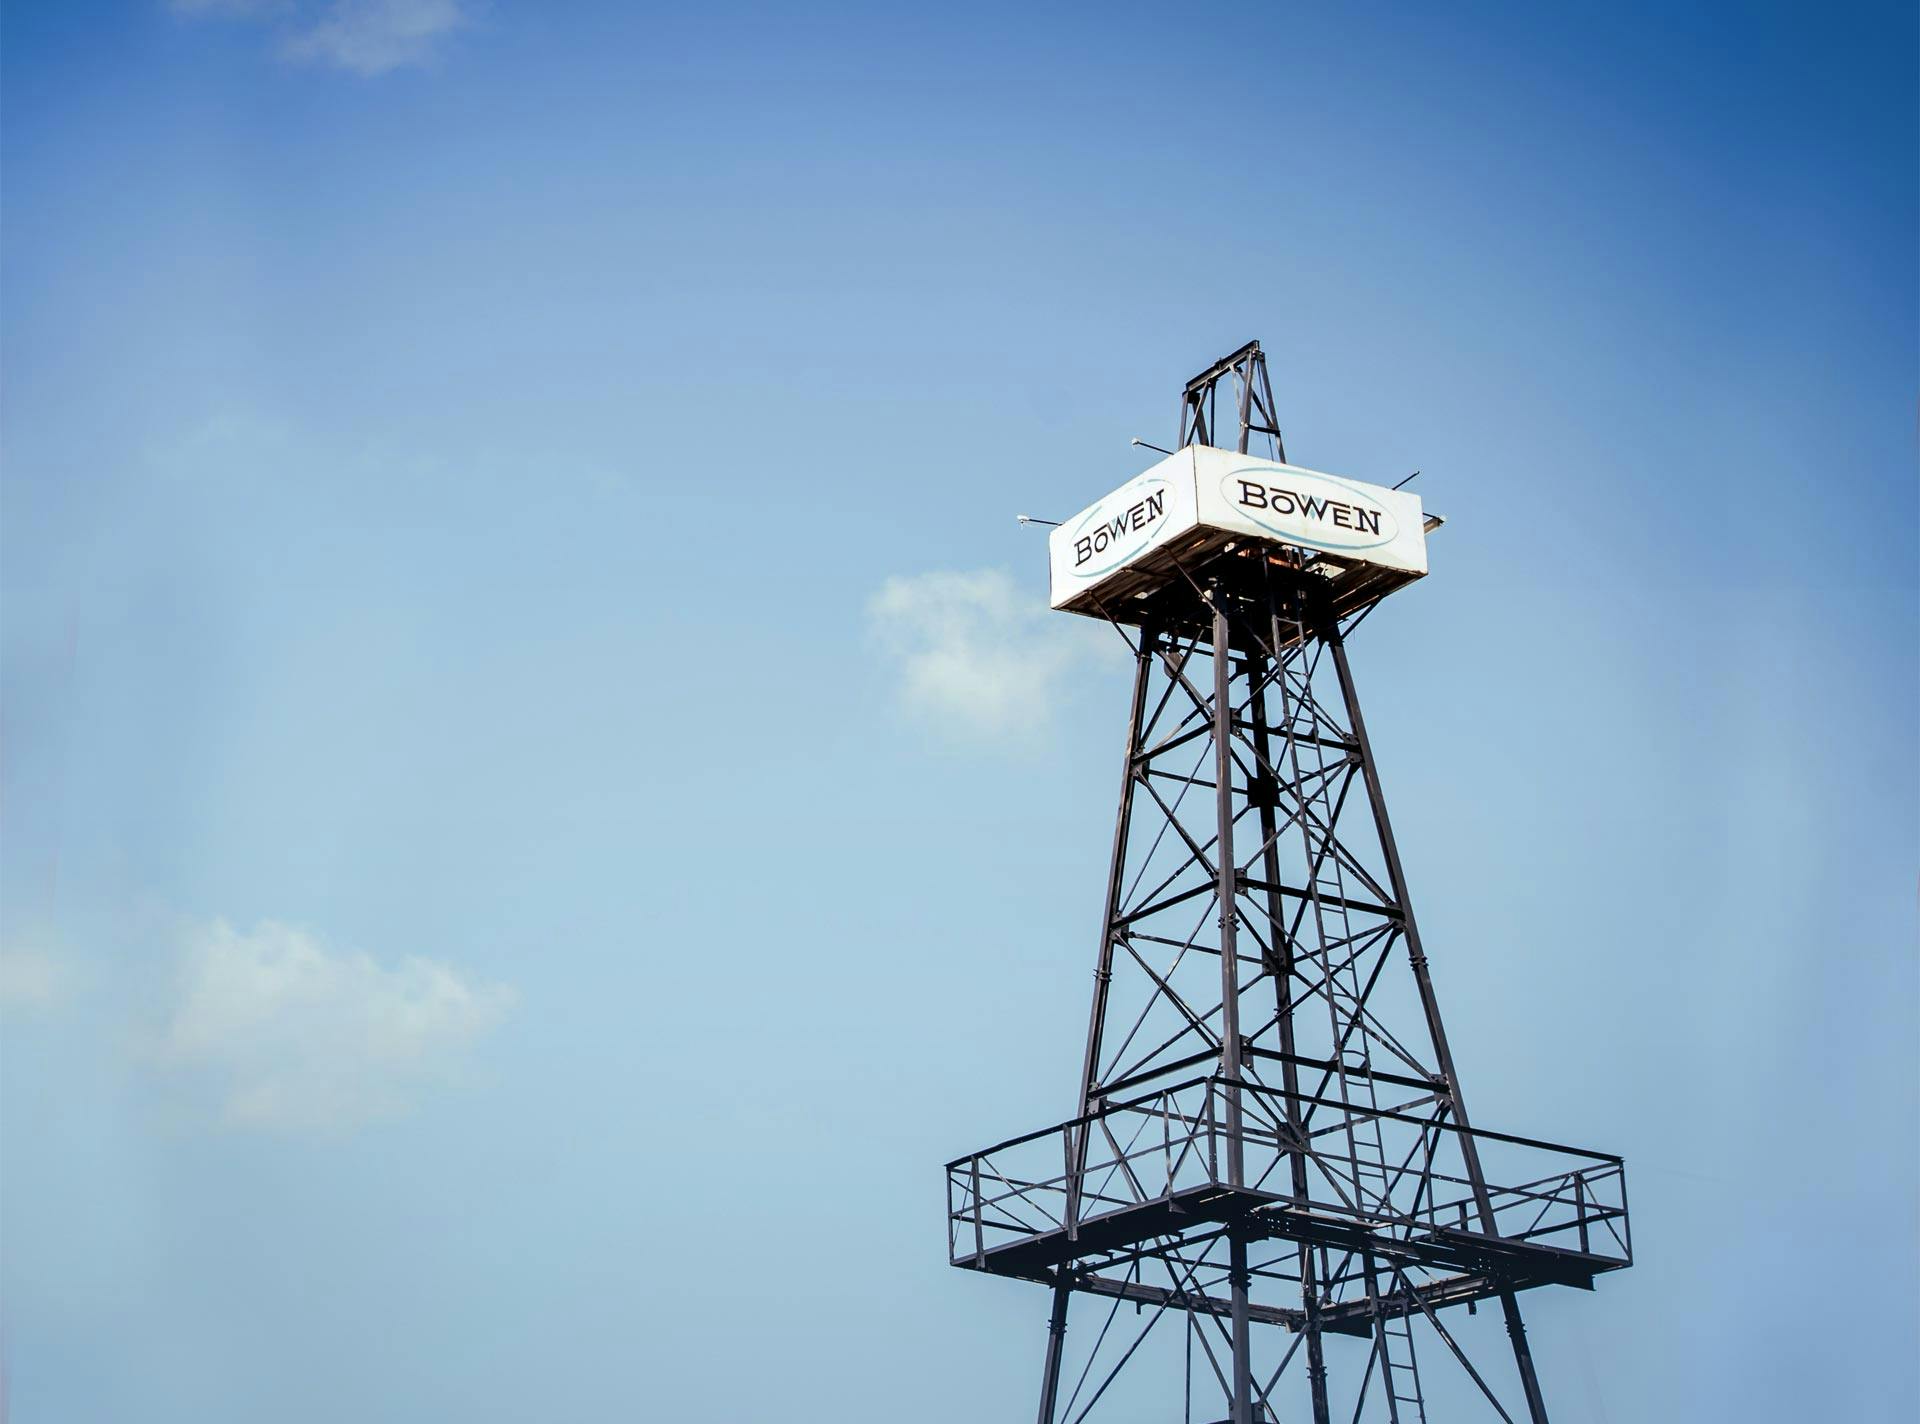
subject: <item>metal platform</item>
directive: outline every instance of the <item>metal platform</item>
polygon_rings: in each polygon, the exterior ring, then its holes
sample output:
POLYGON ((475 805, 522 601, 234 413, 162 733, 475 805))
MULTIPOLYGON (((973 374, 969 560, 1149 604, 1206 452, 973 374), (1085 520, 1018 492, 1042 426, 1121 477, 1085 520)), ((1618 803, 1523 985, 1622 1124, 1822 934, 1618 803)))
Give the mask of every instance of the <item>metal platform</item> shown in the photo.
MULTIPOLYGON (((1082 593, 1059 605, 1062 610, 1134 627, 1153 619, 1166 627, 1180 622, 1178 615, 1168 617, 1168 608, 1191 604, 1194 591, 1207 579, 1219 576, 1223 569, 1244 571, 1248 561, 1268 558, 1279 577, 1296 577, 1301 573, 1325 584, 1333 617, 1350 618, 1424 576, 1323 552, 1296 549, 1277 540, 1258 539, 1215 528, 1201 527, 1175 538, 1114 573, 1099 589, 1082 593)), ((1442 520, 1430 515, 1431 526, 1437 528, 1442 520)))
MULTIPOLYGON (((1419 1273, 1422 1283, 1388 1311, 1430 1310, 1551 1283, 1591 1289, 1596 1276, 1632 1264, 1623 1162, 1616 1156, 1436 1121, 1431 1116, 1368 1107, 1212 1076, 1183 1082, 948 1163, 950 1254, 954 1266, 1041 1282, 1067 1271, 1081 1290, 1154 1301, 1158 1287, 1138 1288, 1104 1273, 1124 1266, 1150 1244, 1157 1255, 1184 1241, 1198 1248, 1229 1231, 1248 1241, 1283 1239, 1419 1273), (1504 1186, 1490 1173, 1483 1200, 1471 1190, 1459 1149, 1470 1136, 1481 1159, 1515 1167, 1504 1186), (1356 1163, 1345 1142, 1357 1122, 1390 1144, 1377 1171, 1356 1163), (1308 1165, 1305 1194, 1281 1189, 1296 1156, 1308 1165), (1432 1200, 1433 1184, 1448 1184, 1459 1194, 1432 1200), (1240 1130, 1228 1128, 1237 1099, 1240 1130), (1241 1181, 1229 1179, 1237 1155, 1241 1181)), ((1371 1330, 1378 1310, 1335 1306, 1322 1313, 1322 1328, 1358 1334, 1371 1330)), ((1285 1308, 1255 1309, 1260 1319, 1297 1329, 1303 1312, 1285 1308)))

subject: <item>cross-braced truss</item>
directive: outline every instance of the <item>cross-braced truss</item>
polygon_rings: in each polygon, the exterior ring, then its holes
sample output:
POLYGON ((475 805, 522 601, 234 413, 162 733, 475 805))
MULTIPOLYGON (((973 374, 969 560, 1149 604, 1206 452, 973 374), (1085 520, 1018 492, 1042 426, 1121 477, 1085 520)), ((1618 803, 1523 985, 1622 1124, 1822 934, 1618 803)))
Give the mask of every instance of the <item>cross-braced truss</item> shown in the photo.
MULTIPOLYGON (((1632 1260, 1619 1158, 1473 1128, 1467 1119, 1355 692, 1345 639, 1373 605, 1342 611, 1300 549, 1244 540, 1110 619, 1132 647, 1136 676, 1078 1116, 948 1164, 950 1244, 954 1264, 1049 1283, 1054 1295, 1039 1414, 1041 1424, 1089 1419, 1328 1420, 1547 1419, 1516 1295, 1540 1284, 1584 1285, 1632 1260), (1068 1339, 1068 1307, 1076 1293, 1101 1305, 1068 1339)), ((1257 344, 1212 370, 1238 383, 1243 451, 1250 430, 1278 437, 1257 344)), ((1182 419, 1209 408, 1189 384, 1182 419)))

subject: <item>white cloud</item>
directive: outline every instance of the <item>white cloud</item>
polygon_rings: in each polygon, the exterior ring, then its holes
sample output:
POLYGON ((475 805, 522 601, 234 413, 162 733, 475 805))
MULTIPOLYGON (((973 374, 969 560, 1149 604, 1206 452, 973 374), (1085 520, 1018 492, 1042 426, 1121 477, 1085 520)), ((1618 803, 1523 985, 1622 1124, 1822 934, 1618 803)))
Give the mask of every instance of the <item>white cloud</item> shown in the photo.
POLYGON ((244 934, 219 921, 192 932, 186 947, 177 1002, 160 1044, 160 1060, 177 1069, 198 1070, 220 1098, 219 1116, 229 1125, 294 1130, 339 1130, 403 1112, 422 1088, 451 1075, 472 1043, 494 1027, 514 1003, 511 988, 469 980, 449 966, 413 956, 386 967, 365 953, 333 949, 309 931, 267 921, 244 934))
POLYGON ((247 18, 282 13, 288 9, 292 0, 168 0, 169 8, 178 14, 192 16, 205 15, 232 18, 247 18))
POLYGON ((334 0, 317 22, 305 26, 288 40, 286 50, 291 57, 341 67, 367 77, 398 68, 427 62, 439 41, 469 20, 462 0, 334 0))
POLYGON ((49 1006, 65 995, 71 984, 71 973, 63 961, 37 947, 8 945, 0 948, 0 1009, 37 1009, 49 1006))
POLYGON ((470 22, 476 0, 328 0, 321 6, 298 0, 169 0, 170 9, 182 17, 276 22, 283 52, 292 59, 345 69, 367 77, 430 61, 441 41, 470 22))
POLYGON ((1098 649, 1101 630, 1048 610, 1044 602, 1017 588, 1007 571, 995 569, 966 572, 936 572, 889 579, 869 603, 869 615, 887 650, 899 660, 899 698, 908 711, 948 733, 987 739, 1029 736, 1045 727, 1055 711, 1064 673, 1098 649))

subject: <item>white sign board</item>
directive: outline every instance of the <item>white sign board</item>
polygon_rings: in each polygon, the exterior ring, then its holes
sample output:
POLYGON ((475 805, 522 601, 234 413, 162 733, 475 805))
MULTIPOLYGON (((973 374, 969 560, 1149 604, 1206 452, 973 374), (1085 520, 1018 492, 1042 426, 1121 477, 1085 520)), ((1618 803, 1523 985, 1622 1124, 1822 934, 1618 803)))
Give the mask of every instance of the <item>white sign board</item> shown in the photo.
POLYGON ((1196 530, 1225 531, 1326 552, 1348 562, 1370 564, 1417 576, 1427 572, 1423 513, 1419 496, 1212 447, 1190 446, 1163 460, 1053 530, 1049 540, 1052 606, 1062 607, 1173 542, 1196 530))

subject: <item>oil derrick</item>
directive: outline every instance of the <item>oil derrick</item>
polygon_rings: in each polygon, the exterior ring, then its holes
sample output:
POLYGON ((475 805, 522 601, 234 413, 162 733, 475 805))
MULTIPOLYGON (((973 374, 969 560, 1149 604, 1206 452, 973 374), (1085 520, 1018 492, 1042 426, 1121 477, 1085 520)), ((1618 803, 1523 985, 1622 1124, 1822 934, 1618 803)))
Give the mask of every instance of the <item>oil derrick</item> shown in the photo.
POLYGON ((1076 1115, 948 1163, 949 1250, 954 1266, 1041 1283, 1051 1295, 1037 1420, 1044 1424, 1110 1419, 1254 1424, 1258 1421, 1548 1419, 1519 1301, 1536 1286, 1582 1286, 1632 1261, 1621 1158, 1476 1127, 1468 1117, 1358 699, 1346 644, 1382 599, 1427 574, 1426 538, 1439 524, 1412 494, 1287 465, 1262 351, 1252 342, 1183 388, 1177 451, 1051 532, 1052 606, 1113 623, 1132 648, 1135 678, 1076 1115), (1215 444, 1223 395, 1233 449, 1215 444))

